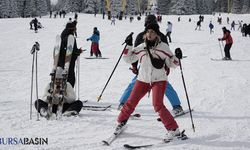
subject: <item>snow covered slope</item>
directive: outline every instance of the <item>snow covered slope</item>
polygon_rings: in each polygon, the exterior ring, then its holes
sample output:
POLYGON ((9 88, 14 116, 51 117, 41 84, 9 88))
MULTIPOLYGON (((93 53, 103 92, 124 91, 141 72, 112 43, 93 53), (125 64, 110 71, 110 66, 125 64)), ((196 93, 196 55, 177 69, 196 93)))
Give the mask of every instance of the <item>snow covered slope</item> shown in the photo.
MULTIPOLYGON (((48 149, 52 150, 65 149, 93 150, 124 149, 122 144, 148 144, 160 141, 166 131, 161 123, 156 121, 157 115, 153 110, 150 97, 144 97, 135 111, 142 114, 141 120, 132 120, 128 121, 128 127, 122 135, 108 147, 102 145, 101 141, 109 136, 116 126, 116 119, 119 112, 116 110, 120 96, 134 75, 129 70, 130 65, 121 60, 99 103, 100 105, 112 104, 112 109, 104 112, 97 112, 82 110, 79 117, 64 118, 60 120, 48 121, 43 118, 36 122, 36 112, 33 106, 33 119, 29 120, 31 71, 32 56, 29 51, 36 40, 40 43, 41 49, 38 53, 38 59, 39 97, 41 97, 45 86, 50 80, 49 74, 52 68, 52 53, 56 35, 61 33, 70 15, 63 19, 38 18, 44 27, 35 34, 29 27, 30 18, 0 19, 0 121, 0 139, 13 138, 33 138, 37 137, 48 138, 49 145, 6 145, 0 144, 0 149, 48 149)), ((204 150, 245 150, 250 149, 250 93, 250 68, 250 38, 241 36, 240 31, 232 31, 234 42, 231 52, 232 58, 238 61, 211 61, 211 58, 222 58, 217 38, 222 37, 222 26, 230 27, 225 21, 227 16, 236 21, 241 20, 250 24, 250 15, 231 15, 223 14, 223 25, 218 25, 216 21, 218 16, 206 16, 200 32, 194 30, 198 16, 181 16, 181 22, 177 22, 177 16, 163 16, 163 20, 159 27, 164 34, 167 21, 171 21, 173 25, 172 42, 169 47, 173 50, 179 46, 183 51, 183 55, 189 56, 182 61, 184 75, 191 106, 194 110, 193 116, 196 133, 193 132, 189 115, 182 116, 176 119, 181 129, 185 129, 190 139, 182 142, 175 142, 162 146, 154 147, 153 149, 170 150, 181 149, 204 150), (215 33, 210 35, 208 26, 211 19, 215 26, 215 33), (188 18, 192 18, 193 22, 188 22, 188 18)), ((109 20, 103 20, 101 16, 93 17, 93 15, 79 14, 79 18, 77 30, 78 34, 77 42, 78 46, 88 50, 81 55, 80 62, 80 100, 88 100, 92 104, 97 104, 97 98, 100 94, 112 71, 124 47, 122 44, 127 35, 133 31, 135 36, 144 29, 144 16, 141 21, 134 20, 132 24, 128 20, 116 21, 116 26, 111 26, 109 20), (97 27, 101 35, 100 48, 104 56, 110 59, 95 60, 85 59, 89 54, 90 42, 85 41, 93 33, 93 27, 97 27)), ((182 106, 187 110, 188 107, 182 82, 180 69, 171 70, 169 78, 170 82, 176 90, 182 102, 182 106)), ((166 105, 171 110, 170 102, 165 98, 166 105)))

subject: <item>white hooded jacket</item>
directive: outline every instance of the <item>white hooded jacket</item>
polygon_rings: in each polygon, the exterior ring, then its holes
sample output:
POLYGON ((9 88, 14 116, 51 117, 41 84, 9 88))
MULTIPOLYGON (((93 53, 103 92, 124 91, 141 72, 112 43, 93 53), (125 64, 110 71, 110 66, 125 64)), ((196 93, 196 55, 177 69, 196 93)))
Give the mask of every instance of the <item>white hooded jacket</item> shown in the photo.
MULTIPOLYGON (((166 81, 167 79, 166 71, 164 67, 160 69, 157 69, 152 65, 151 60, 147 51, 145 42, 132 49, 132 46, 127 46, 125 50, 124 51, 123 60, 124 58, 125 62, 130 64, 139 61, 140 65, 138 77, 138 80, 146 83, 150 83, 160 81, 166 81)), ((179 65, 179 61, 177 57, 171 52, 167 44, 163 42, 159 42, 156 46, 150 49, 149 49, 154 58, 160 58, 164 60, 165 60, 165 65, 170 68, 175 68, 179 65)))

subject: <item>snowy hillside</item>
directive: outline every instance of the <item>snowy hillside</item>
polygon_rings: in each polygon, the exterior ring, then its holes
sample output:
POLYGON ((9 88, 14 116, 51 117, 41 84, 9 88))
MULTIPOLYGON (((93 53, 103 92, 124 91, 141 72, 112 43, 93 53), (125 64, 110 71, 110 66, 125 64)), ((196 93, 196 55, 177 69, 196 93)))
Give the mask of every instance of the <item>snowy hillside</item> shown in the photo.
MULTIPOLYGON (((33 119, 29 120, 31 77, 31 68, 32 56, 29 51, 36 40, 41 46, 38 55, 38 77, 39 97, 42 96, 44 88, 50 80, 49 74, 52 68, 52 53, 56 35, 62 32, 69 16, 64 19, 52 19, 48 17, 38 18, 44 27, 36 33, 28 28, 31 18, 0 19, 0 128, 0 141, 9 138, 33 138, 37 137, 48 138, 49 145, 6 145, 0 144, 0 149, 26 149, 43 149, 56 150, 60 149, 93 150, 115 150, 124 149, 122 144, 148 144, 160 142, 166 131, 162 123, 156 120, 158 116, 154 111, 150 100, 147 96, 142 99, 135 111, 142 114, 141 120, 129 120, 128 127, 121 136, 109 146, 102 146, 101 141, 111 135, 115 128, 118 114, 117 107, 121 95, 123 91, 134 76, 129 69, 130 65, 121 60, 99 103, 96 102, 116 63, 125 45, 121 45, 128 34, 133 31, 135 36, 144 29, 144 16, 140 22, 136 20, 132 23, 127 20, 117 21, 115 26, 111 26, 109 20, 102 20, 102 16, 93 17, 93 15, 79 14, 77 30, 78 34, 77 42, 78 46, 88 50, 80 56, 80 100, 90 100, 85 104, 106 105, 111 104, 112 108, 107 111, 98 112, 94 111, 82 110, 78 117, 64 118, 60 120, 47 121, 44 117, 37 121, 35 108, 33 106, 33 119), (104 56, 110 59, 96 60, 91 60, 83 58, 89 56, 90 43, 85 40, 92 35, 93 27, 97 27, 101 35, 100 48, 104 56)), ((193 132, 189 114, 176 119, 181 129, 185 129, 190 139, 185 141, 179 141, 151 148, 157 150, 178 150, 182 149, 195 150, 250 150, 250 76, 250 57, 250 38, 241 36, 240 31, 231 31, 234 42, 231 51, 231 57, 236 61, 213 61, 209 58, 222 58, 217 38, 222 37, 222 26, 230 27, 225 21, 227 16, 236 21, 241 20, 250 24, 250 15, 242 15, 222 14, 223 20, 223 25, 218 25, 216 16, 205 16, 201 31, 194 31, 198 15, 181 16, 181 22, 177 22, 177 16, 163 16, 163 20, 160 26, 162 31, 165 35, 166 22, 170 20, 173 24, 172 42, 169 47, 173 50, 179 46, 187 58, 182 60, 183 71, 191 106, 194 110, 193 116, 196 132, 193 132), (215 33, 210 35, 208 26, 211 19, 215 26, 215 33), (192 18, 192 22, 188 22, 188 18, 192 18)), ((181 77, 180 69, 176 68, 169 74, 169 81, 176 90, 181 100, 183 108, 188 109, 186 98, 181 77)), ((166 97, 165 102, 170 111, 172 109, 166 97)))

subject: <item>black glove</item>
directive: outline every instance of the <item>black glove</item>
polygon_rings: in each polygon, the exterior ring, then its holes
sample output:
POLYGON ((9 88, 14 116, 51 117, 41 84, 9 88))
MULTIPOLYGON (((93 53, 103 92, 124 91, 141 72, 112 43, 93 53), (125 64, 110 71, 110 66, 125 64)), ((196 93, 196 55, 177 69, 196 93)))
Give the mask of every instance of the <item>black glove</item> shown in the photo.
POLYGON ((138 69, 135 67, 130 67, 129 69, 136 75, 138 75, 138 69))
POLYGON ((127 45, 132 46, 133 45, 132 41, 133 43, 133 36, 132 38, 133 33, 134 32, 131 33, 126 37, 125 42, 127 45))
POLYGON ((182 52, 180 48, 176 48, 175 51, 175 55, 178 59, 182 59, 182 52))

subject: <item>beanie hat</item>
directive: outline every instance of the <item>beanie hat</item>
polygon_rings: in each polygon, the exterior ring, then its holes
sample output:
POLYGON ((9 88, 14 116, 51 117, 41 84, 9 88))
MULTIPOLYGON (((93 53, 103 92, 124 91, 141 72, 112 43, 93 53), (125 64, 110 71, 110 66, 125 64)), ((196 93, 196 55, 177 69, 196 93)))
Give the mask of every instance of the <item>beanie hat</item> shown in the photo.
POLYGON ((66 25, 66 29, 75 29, 76 28, 74 23, 67 23, 66 25))
POLYGON ((60 79, 64 78, 63 77, 63 71, 62 67, 57 67, 56 69, 56 73, 55 78, 60 79))
POLYGON ((145 19, 144 27, 145 25, 145 27, 149 24, 153 23, 157 23, 157 20, 155 15, 149 14, 151 15, 148 15, 145 19))
POLYGON ((146 27, 146 31, 149 29, 151 29, 155 31, 158 35, 160 34, 159 25, 156 23, 151 23, 153 24, 148 24, 146 27))

